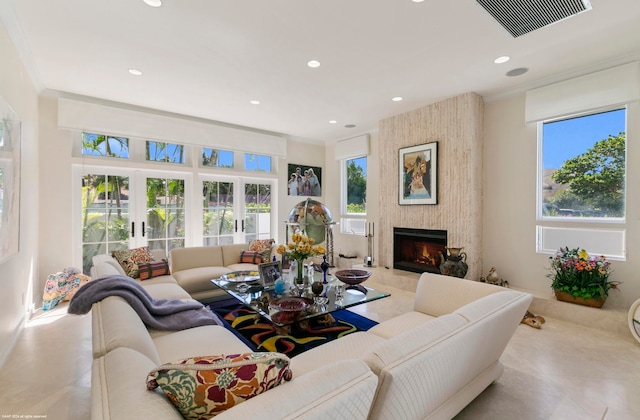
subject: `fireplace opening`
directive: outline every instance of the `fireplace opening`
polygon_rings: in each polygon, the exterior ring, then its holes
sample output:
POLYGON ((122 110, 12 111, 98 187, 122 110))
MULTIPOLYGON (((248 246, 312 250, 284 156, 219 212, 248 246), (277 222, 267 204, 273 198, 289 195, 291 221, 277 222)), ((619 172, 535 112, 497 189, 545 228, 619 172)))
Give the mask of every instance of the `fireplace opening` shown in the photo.
POLYGON ((394 227, 393 244, 394 244, 393 259, 393 268, 408 271, 419 273, 427 272, 440 273, 439 267, 441 263, 442 254, 446 256, 447 235, 447 231, 443 230, 433 230, 423 229, 394 227))

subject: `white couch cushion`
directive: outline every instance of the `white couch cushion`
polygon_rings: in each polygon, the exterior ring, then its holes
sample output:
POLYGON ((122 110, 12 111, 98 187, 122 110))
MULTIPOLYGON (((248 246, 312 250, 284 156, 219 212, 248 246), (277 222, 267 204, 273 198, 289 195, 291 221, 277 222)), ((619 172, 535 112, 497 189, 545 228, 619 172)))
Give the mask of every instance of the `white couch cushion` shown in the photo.
POLYGON ((113 350, 104 356, 93 361, 91 381, 92 420, 106 419, 115 420, 147 419, 162 420, 183 420, 182 416, 169 400, 160 390, 154 391, 147 390, 145 383, 148 374, 152 369, 156 368, 158 364, 133 349, 123 347, 113 350))
POLYGON ((191 296, 182 288, 176 283, 155 283, 147 284, 145 280, 141 284, 151 297, 157 299, 191 299, 191 296))
POLYGON ((181 271, 173 272, 172 274, 180 286, 192 295, 198 292, 206 292, 218 288, 210 282, 211 280, 233 271, 229 269, 221 266, 212 266, 210 267, 202 267, 186 269, 181 271))
POLYGON ((136 312, 122 297, 112 296, 94 304, 92 308, 92 329, 93 357, 98 358, 119 347, 127 347, 138 351, 157 364, 161 363, 160 358, 146 327, 136 312))
POLYGON ((232 409, 215 417, 216 420, 256 419, 265 420, 299 419, 312 420, 363 420, 367 419, 376 388, 377 378, 361 360, 343 360, 327 365, 318 365, 315 370, 303 375, 294 371, 292 381, 283 384, 236 406, 232 409))
POLYGON ((349 359, 359 359, 373 347, 378 344, 386 340, 378 335, 362 332, 356 332, 313 348, 292 358, 291 363, 291 367, 294 375, 303 375, 321 366, 330 364, 340 360, 349 359))
POLYGON ((369 333, 372 333, 384 338, 390 338, 406 332, 433 319, 434 317, 416 311, 412 311, 400 315, 386 321, 382 322, 368 330, 369 333))
POLYGON ((92 257, 92 261, 93 265, 91 269, 91 276, 94 280, 100 278, 113 275, 126 275, 125 271, 118 262, 114 258, 106 254, 96 255, 97 256, 92 257))
POLYGON ((414 310, 420 312, 430 315, 435 317, 451 313, 460 307, 490 294, 505 290, 505 288, 489 284, 442 275, 431 273, 423 273, 420 278, 417 286, 414 304, 414 310))
POLYGON ((198 356, 213 355, 223 355, 247 353, 253 351, 227 329, 221 326, 208 325, 174 332, 155 337, 153 341, 156 347, 161 363, 168 363, 180 359, 198 356))

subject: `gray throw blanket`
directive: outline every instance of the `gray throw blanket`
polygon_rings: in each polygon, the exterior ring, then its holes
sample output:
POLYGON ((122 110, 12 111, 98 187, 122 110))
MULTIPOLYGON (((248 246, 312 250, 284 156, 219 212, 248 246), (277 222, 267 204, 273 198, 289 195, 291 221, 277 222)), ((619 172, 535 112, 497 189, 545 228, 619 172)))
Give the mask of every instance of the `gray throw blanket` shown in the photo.
POLYGON ((75 314, 85 314, 89 312, 93 304, 109 296, 118 296, 126 300, 147 326, 154 329, 176 331, 204 325, 211 325, 222 324, 217 316, 197 301, 185 301, 178 299, 153 299, 145 289, 134 280, 126 276, 117 275, 104 277, 87 283, 80 287, 72 298, 68 308, 68 313, 75 314))

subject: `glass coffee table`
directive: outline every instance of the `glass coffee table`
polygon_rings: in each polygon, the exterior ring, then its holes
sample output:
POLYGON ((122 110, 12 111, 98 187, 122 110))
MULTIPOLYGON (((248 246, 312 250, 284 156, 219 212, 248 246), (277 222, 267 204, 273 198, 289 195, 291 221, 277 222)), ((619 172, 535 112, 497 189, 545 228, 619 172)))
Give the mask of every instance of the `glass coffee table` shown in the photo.
MULTIPOLYGON (((374 289, 363 284, 361 289, 351 288, 333 276, 329 276, 319 300, 311 291, 309 286, 302 291, 295 286, 291 287, 287 286, 284 294, 276 294, 273 288, 264 288, 256 272, 234 272, 210 281, 243 304, 254 310, 277 326, 285 326, 297 323, 311 318, 329 315, 333 312, 386 297, 391 294, 374 289), (336 300, 336 290, 338 295, 336 300)), ((322 273, 314 273, 314 279, 322 281, 322 273)))

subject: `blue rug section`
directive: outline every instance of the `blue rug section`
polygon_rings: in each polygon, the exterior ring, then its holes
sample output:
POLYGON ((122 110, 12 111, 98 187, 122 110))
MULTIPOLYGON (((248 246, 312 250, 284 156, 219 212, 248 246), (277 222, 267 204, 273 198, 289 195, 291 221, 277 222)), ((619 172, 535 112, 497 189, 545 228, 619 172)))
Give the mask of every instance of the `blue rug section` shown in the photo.
POLYGON ((342 310, 332 313, 335 322, 328 324, 320 324, 317 318, 312 318, 302 325, 295 324, 283 329, 274 327, 272 323, 249 308, 240 304, 234 299, 210 303, 208 307, 223 320, 224 327, 228 329, 254 351, 274 351, 286 354, 291 357, 317 346, 337 338, 359 331, 366 331, 378 323, 348 310, 342 310))

